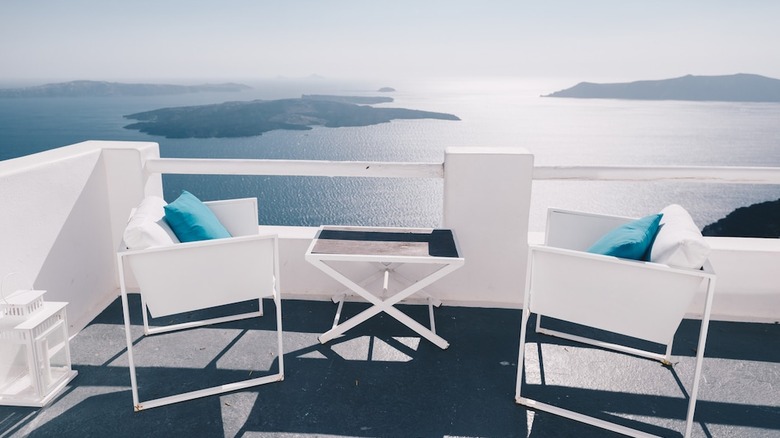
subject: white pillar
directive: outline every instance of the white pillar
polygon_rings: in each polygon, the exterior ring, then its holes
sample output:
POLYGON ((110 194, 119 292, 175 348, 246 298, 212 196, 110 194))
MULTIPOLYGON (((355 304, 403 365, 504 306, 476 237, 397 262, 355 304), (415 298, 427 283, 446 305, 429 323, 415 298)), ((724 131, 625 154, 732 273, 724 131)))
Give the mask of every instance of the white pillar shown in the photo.
POLYGON ((523 295, 527 255, 529 214, 533 165, 533 155, 521 148, 449 148, 445 154, 444 203, 443 227, 453 229, 466 264, 436 285, 437 296, 443 299, 480 306, 501 307, 520 307, 523 295))
MULTIPOLYGON (((144 170, 145 160, 160 158, 158 143, 144 142, 114 142, 94 141, 95 147, 101 148, 102 160, 106 175, 105 184, 108 195, 106 201, 109 217, 112 240, 112 266, 115 290, 119 290, 119 281, 115 255, 120 246, 129 215, 132 209, 138 206, 145 196, 150 195, 162 196, 162 177, 158 174, 147 176, 144 170)), ((137 287, 137 283, 131 269, 126 271, 126 283, 130 289, 137 287)))

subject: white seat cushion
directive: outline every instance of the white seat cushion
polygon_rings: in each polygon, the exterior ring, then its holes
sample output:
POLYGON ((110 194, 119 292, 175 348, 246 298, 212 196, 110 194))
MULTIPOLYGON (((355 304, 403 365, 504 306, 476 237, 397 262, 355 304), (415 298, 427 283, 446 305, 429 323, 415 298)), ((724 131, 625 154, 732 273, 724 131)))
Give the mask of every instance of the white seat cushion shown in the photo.
POLYGON ((650 261, 678 268, 699 269, 704 265, 710 253, 711 249, 704 239, 701 233, 686 210, 678 204, 672 204, 661 210, 663 216, 660 223, 660 228, 651 249, 650 261))
POLYGON ((139 249, 143 249, 151 247, 172 245, 180 242, 164 219, 164 207, 166 203, 162 198, 155 196, 148 196, 142 202, 134 211, 129 220, 123 236, 126 247, 132 250, 139 249))

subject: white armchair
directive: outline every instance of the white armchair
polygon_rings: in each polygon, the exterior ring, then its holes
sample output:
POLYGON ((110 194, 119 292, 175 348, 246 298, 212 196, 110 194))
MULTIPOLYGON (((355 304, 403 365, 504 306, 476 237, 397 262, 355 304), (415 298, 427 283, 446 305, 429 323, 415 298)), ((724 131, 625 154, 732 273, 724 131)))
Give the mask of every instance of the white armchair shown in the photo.
POLYGON ((283 380, 282 319, 279 286, 278 244, 276 235, 258 235, 257 202, 255 198, 210 202, 205 203, 233 237, 184 243, 166 242, 165 231, 153 227, 162 225, 162 200, 157 198, 149 215, 149 203, 146 199, 140 208, 146 212, 134 212, 136 227, 141 216, 146 235, 163 236, 149 248, 120 250, 118 254, 118 266, 134 406, 137 411, 167 404, 283 380), (126 270, 132 271, 141 297, 144 333, 148 335, 186 329, 263 315, 262 298, 273 298, 276 311, 278 372, 272 375, 219 385, 209 388, 142 402, 139 399, 127 294, 126 270), (191 321, 184 323, 150 326, 148 317, 157 318, 242 302, 251 300, 258 302, 258 311, 191 321))
MULTIPOLYGON (((694 377, 687 414, 686 436, 690 436, 716 276, 709 263, 705 262, 702 270, 673 267, 665 264, 625 259, 585 252, 594 242, 614 228, 627 223, 633 219, 550 209, 548 215, 545 245, 530 246, 522 320, 515 399, 517 403, 625 434, 637 436, 648 436, 643 432, 527 398, 522 395, 524 359, 528 320, 532 312, 537 315, 536 332, 657 360, 669 365, 673 338, 695 295, 703 288, 707 291, 698 345, 694 377), (555 318, 667 346, 665 354, 642 350, 541 327, 543 316, 555 318)), ((669 217, 673 218, 678 205, 676 210, 670 210, 669 217)), ((668 230, 674 225, 666 224, 668 230)))

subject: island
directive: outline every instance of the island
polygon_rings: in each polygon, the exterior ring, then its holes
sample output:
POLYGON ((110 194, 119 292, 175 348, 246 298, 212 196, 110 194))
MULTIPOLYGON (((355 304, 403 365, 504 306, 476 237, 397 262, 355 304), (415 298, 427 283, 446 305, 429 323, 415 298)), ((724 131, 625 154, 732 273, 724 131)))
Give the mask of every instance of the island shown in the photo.
POLYGON ((326 95, 302 95, 302 99, 322 100, 365 105, 384 103, 390 103, 394 101, 394 99, 390 97, 376 96, 348 96, 326 95))
POLYGON ((28 87, 0 89, 0 98, 60 97, 92 97, 115 96, 141 96, 174 95, 204 92, 238 92, 251 89, 248 85, 233 83, 190 85, 157 84, 141 83, 124 83, 100 81, 79 80, 75 81, 48 84, 28 87))
POLYGON ((400 108, 379 108, 347 102, 355 97, 336 96, 330 98, 305 96, 300 98, 272 100, 237 101, 208 105, 166 108, 126 115, 126 118, 139 121, 124 127, 153 135, 163 136, 167 138, 226 138, 256 136, 272 130, 310 130, 312 126, 337 127, 356 127, 373 125, 399 119, 432 119, 452 121, 460 120, 457 116, 450 114, 400 108))
POLYGON ((688 75, 676 78, 660 80, 647 80, 624 83, 600 83, 582 82, 572 87, 543 96, 548 97, 655 100, 710 101, 739 102, 780 102, 780 80, 753 74, 736 74, 720 76, 700 76, 688 75))
POLYGON ((704 227, 701 233, 706 236, 729 237, 780 238, 780 199, 773 201, 769 201, 738 208, 724 217, 715 222, 704 227))
POLYGON ((394 88, 390 87, 382 87, 377 90, 380 92, 395 92, 396 90, 394 88))

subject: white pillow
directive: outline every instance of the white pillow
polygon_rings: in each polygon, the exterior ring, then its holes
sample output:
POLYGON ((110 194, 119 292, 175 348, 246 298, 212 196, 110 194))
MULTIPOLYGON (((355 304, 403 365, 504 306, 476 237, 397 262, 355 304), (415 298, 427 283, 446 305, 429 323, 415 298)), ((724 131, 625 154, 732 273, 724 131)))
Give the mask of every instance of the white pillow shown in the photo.
POLYGON ((663 216, 660 223, 660 228, 651 249, 650 261, 667 265, 678 268, 699 269, 704 265, 710 253, 711 249, 704 239, 701 233, 686 210, 678 204, 672 204, 661 210, 663 216))
POLYGON ((166 203, 162 198, 155 196, 148 196, 142 202, 134 211, 129 220, 123 236, 125 244, 130 250, 139 249, 143 249, 156 246, 164 246, 179 243, 179 241, 164 219, 164 207, 166 203))

